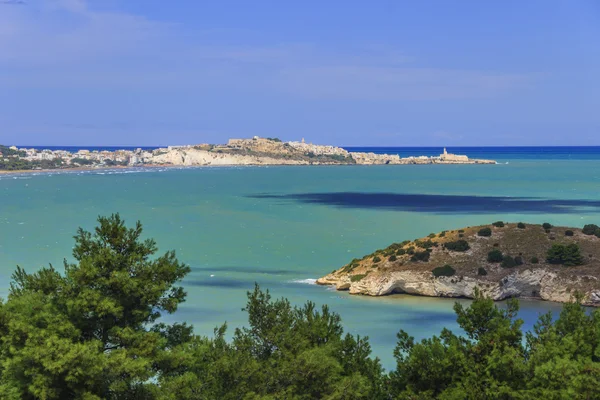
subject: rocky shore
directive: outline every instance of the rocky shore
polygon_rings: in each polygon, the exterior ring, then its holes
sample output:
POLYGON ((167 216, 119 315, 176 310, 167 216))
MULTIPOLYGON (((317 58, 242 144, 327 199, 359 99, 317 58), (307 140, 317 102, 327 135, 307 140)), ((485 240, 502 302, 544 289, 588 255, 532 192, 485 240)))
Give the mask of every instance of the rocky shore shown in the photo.
POLYGON ((171 146, 150 151, 141 149, 134 150, 98 151, 80 150, 74 153, 62 150, 42 150, 0 146, 0 170, 17 169, 39 170, 44 169, 79 168, 85 167, 92 168, 151 166, 161 165, 170 166, 246 165, 345 165, 349 164, 368 165, 427 164, 496 164, 493 160, 470 159, 466 156, 450 154, 445 151, 438 157, 402 157, 395 155, 354 152, 349 152, 339 147, 308 144, 303 142, 285 142, 275 139, 255 137, 251 139, 230 139, 226 145, 205 144, 182 146, 171 146))
POLYGON ((580 295, 584 304, 592 306, 600 306, 600 228, 590 224, 583 229, 521 224, 506 224, 498 222, 494 225, 473 227, 433 234, 418 240, 392 244, 388 247, 351 262, 339 269, 317 280, 317 284, 335 286, 337 290, 348 290, 352 294, 378 296, 400 293, 440 297, 457 297, 474 298, 476 289, 496 301, 512 297, 524 297, 559 302, 568 302, 580 295))

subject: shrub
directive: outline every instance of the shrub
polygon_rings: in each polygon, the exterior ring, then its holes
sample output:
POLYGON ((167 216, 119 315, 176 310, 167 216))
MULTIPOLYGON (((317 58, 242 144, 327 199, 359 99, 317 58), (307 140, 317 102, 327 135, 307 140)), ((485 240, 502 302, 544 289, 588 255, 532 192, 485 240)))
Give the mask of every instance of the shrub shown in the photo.
POLYGON ((502 262, 504 257, 503 256, 502 252, 500 250, 494 249, 496 250, 493 250, 488 253, 487 260, 488 262, 497 263, 502 262))
POLYGON ((492 232, 491 228, 487 227, 483 228, 478 231, 478 236, 485 237, 490 237, 492 234, 492 232))
POLYGON ((579 246, 575 242, 567 245, 561 244, 553 244, 551 248, 547 251, 547 262, 551 264, 562 264, 566 266, 574 266, 583 264, 583 256, 581 255, 579 246))
POLYGON ((435 238, 436 236, 436 234, 434 233, 430 233, 428 236, 428 238, 435 238))
POLYGON ((566 230, 565 232, 565 236, 569 236, 570 237, 574 236, 574 232, 571 230, 566 230))
POLYGON ((417 262, 419 261, 428 262, 430 257, 430 252, 426 251, 422 251, 424 252, 415 252, 411 259, 412 262, 417 262))
POLYGON ((584 226, 582 230, 582 233, 586 235, 597 235, 598 237, 598 233, 600 232, 600 227, 594 224, 588 224, 584 226))
POLYGON ((412 255, 416 252, 415 251, 414 246, 413 248, 412 246, 408 248, 407 253, 407 254, 412 255))
POLYGON ((375 263, 379 263, 381 260, 382 259, 378 256, 376 256, 373 258, 373 262, 375 263))
POLYGON ((480 267, 478 269, 478 275, 483 276, 487 275, 489 273, 484 269, 486 268, 480 267))
POLYGON ((491 224, 495 227, 496 227, 500 228, 505 226, 505 225, 503 221, 497 221, 491 224))
POLYGON ((464 234, 463 233, 459 233, 458 236, 459 238, 463 238, 464 236, 464 234))
POLYGON ((520 256, 516 256, 514 259, 516 265, 519 266, 524 264, 524 261, 522 257, 520 256))
POLYGON ((83 166, 90 165, 92 165, 94 162, 91 160, 78 157, 75 157, 71 159, 71 163, 75 163, 83 166))
POLYGON ((446 235, 446 231, 442 231, 439 235, 440 238, 443 237, 447 236, 446 235))
POLYGON ((400 250, 397 250, 396 254, 397 256, 401 256, 405 254, 406 254, 406 250, 402 249, 398 249, 400 250))
POLYGON ((464 252, 470 249, 470 247, 467 241, 462 239, 460 240, 455 241, 451 242, 447 242, 445 245, 445 248, 452 251, 459 252, 464 252))
POLYGON ((435 277, 447 276, 451 276, 455 275, 455 270, 452 266, 448 265, 445 265, 442 267, 433 268, 432 273, 435 277))
POLYGON ((350 278, 351 282, 357 282, 363 279, 366 275, 367 274, 358 274, 356 275, 352 275, 350 278))
POLYGON ((517 225, 518 228, 521 229, 525 229, 526 227, 524 223, 520 222, 517 225))
POLYGON ((350 272, 359 266, 359 260, 355 258, 350 263, 343 267, 343 272, 347 272, 346 273, 350 272))
POLYGON ((429 240, 423 241, 415 241, 415 245, 418 247, 427 249, 432 247, 436 245, 436 243, 428 239, 429 240))
POLYGON ((542 224, 543 229, 546 231, 551 230, 549 229, 554 228, 552 227, 554 226, 549 223, 546 222, 542 224))
POLYGON ((516 266, 517 265, 515 260, 513 257, 509 256, 504 256, 502 261, 501 263, 501 267, 504 268, 512 268, 516 266))
POLYGON ((462 230, 458 230, 458 233, 464 233, 464 230, 460 229, 462 230))
POLYGON ((396 255, 391 255, 388 260, 392 262, 397 260, 397 259, 396 255))
POLYGON ((531 258, 530 262, 533 264, 537 264, 539 263, 539 259, 538 258, 534 256, 534 257, 531 258))

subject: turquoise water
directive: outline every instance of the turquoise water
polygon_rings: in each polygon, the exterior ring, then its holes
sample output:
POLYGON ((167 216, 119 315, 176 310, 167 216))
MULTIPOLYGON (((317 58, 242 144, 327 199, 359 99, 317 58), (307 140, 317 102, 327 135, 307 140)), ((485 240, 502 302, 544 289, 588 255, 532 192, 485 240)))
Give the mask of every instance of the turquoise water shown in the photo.
MULTIPOLYGON (((233 167, 101 172, 77 172, 30 175, 0 175, 0 294, 5 297, 11 274, 17 264, 31 271, 49 263, 60 266, 64 257, 70 257, 74 234, 78 226, 92 229, 96 216, 119 212, 132 224, 137 218, 144 223, 146 235, 156 239, 162 251, 176 249, 179 258, 193 267, 184 284, 189 294, 187 301, 176 314, 166 319, 192 322, 198 333, 211 335, 214 327, 226 321, 232 329, 245 323, 245 293, 257 282, 277 297, 285 296, 298 305, 309 299, 319 304, 327 303, 342 316, 346 331, 369 336, 375 353, 389 369, 393 364, 392 351, 397 330, 402 329, 419 338, 438 333, 444 326, 456 329, 452 307, 455 300, 395 295, 383 298, 359 297, 310 284, 311 280, 338 268, 348 261, 394 242, 424 236, 432 232, 501 220, 576 226, 600 221, 600 159, 585 160, 510 160, 509 164, 486 166, 437 166, 233 167)), ((559 304, 523 300, 521 314, 530 328, 540 312, 561 309, 559 304)))

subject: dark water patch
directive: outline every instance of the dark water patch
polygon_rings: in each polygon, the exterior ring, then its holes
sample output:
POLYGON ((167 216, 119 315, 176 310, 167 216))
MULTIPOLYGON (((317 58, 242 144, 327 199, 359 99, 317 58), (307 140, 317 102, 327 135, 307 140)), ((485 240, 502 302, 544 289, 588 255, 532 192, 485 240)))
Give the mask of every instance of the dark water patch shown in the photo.
POLYGON ((307 204, 318 204, 341 208, 357 208, 446 214, 447 213, 489 214, 506 213, 563 214, 576 213, 584 211, 600 212, 600 200, 554 199, 547 199, 531 197, 504 197, 460 195, 413 194, 391 193, 337 192, 322 193, 276 194, 265 194, 251 195, 246 197, 258 199, 268 199, 297 202, 307 204))
POLYGON ((210 272, 214 273, 225 272, 252 274, 285 275, 289 275, 298 271, 285 270, 281 269, 268 269, 263 267, 241 266, 213 266, 211 267, 192 267, 193 272, 210 272))
POLYGON ((397 318, 396 321, 400 329, 407 329, 414 325, 421 327, 426 326, 435 326, 440 325, 448 326, 455 323, 457 317, 454 312, 438 312, 424 311, 422 312, 416 312, 407 314, 403 314, 401 318, 397 318))

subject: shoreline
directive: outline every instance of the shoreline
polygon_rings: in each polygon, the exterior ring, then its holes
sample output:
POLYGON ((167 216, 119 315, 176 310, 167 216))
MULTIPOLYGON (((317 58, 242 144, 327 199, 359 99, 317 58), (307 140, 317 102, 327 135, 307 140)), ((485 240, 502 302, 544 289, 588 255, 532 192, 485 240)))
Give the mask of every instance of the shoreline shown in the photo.
MULTIPOLYGON (((180 165, 166 164, 162 165, 154 164, 143 164, 145 165, 125 166, 89 167, 57 168, 53 169, 19 170, 0 170, 0 176, 5 175, 20 175, 40 173, 40 174, 80 172, 101 171, 128 170, 161 168, 176 169, 218 168, 242 167, 246 168, 253 167, 353 167, 362 167, 385 166, 389 169, 390 165, 380 164, 219 164, 197 165, 180 165)), ((483 165, 503 165, 499 163, 493 164, 461 163, 418 163, 410 164, 393 164, 393 166, 421 166, 444 165, 462 166, 483 165)))
POLYGON ((139 165, 137 166, 119 166, 97 167, 82 167, 64 168, 48 169, 26 170, 0 170, 0 175, 13 175, 30 174, 39 173, 43 174, 52 173, 87 172, 92 171, 103 171, 126 170, 131 170, 149 168, 186 168, 186 166, 168 165, 139 165))

